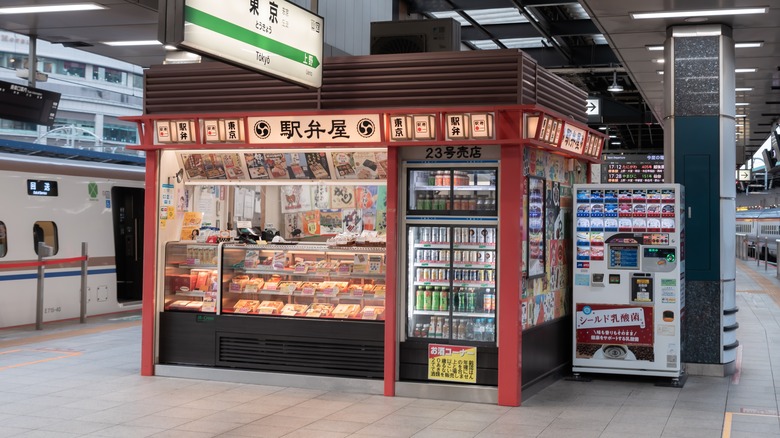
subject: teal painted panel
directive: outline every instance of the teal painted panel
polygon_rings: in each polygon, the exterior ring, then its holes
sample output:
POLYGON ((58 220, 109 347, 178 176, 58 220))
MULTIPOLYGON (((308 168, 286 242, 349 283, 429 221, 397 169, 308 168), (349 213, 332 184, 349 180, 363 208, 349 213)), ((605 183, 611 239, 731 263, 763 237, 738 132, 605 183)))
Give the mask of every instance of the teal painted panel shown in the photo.
POLYGON ((703 117, 676 117, 674 142, 675 170, 674 181, 685 186, 686 204, 686 213, 690 211, 690 216, 686 216, 685 232, 686 236, 686 278, 691 281, 719 280, 720 243, 718 231, 720 227, 719 208, 719 161, 720 153, 719 122, 718 117, 703 117))

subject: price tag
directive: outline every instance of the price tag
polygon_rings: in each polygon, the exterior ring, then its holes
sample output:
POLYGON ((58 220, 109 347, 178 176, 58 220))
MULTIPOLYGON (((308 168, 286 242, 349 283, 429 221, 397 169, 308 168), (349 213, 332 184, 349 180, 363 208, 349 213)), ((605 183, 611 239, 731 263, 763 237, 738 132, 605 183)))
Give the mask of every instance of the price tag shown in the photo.
POLYGON ((321 311, 316 311, 310 311, 306 313, 306 317, 311 317, 318 318, 320 317, 322 313, 321 311))
POLYGON ((284 268, 286 264, 286 256, 284 252, 278 251, 274 253, 273 259, 272 266, 275 270, 279 270, 284 269, 284 268))
POLYGON ((273 282, 269 283, 265 283, 265 285, 264 289, 267 290, 272 291, 276 291, 278 286, 278 283, 274 283, 273 282))
POLYGON ((363 311, 362 319, 365 320, 375 320, 377 319, 377 315, 374 309, 367 309, 363 311))
POLYGON ((293 309, 289 309, 284 311, 280 314, 283 316, 295 316, 297 315, 297 311, 293 309))
POLYGON ((229 291, 232 292, 241 292, 241 287, 239 283, 231 283, 229 287, 229 291))
POLYGON ((247 283, 244 290, 245 293, 255 293, 258 291, 256 283, 247 283))
POLYGON ((294 272, 297 274, 303 274, 307 273, 308 269, 308 266, 304 264, 297 264, 295 267, 294 272))
POLYGON ((328 276, 330 273, 330 269, 326 267, 318 267, 315 272, 317 276, 328 276))
POLYGON ((315 293, 315 287, 311 286, 306 286, 302 288, 301 295, 306 295, 313 296, 315 293))
POLYGON ((234 311, 236 312, 234 313, 239 313, 246 314, 250 313, 251 309, 251 308, 247 306, 242 306, 244 307, 240 307, 234 311))
POLYGON ((362 288, 356 289, 358 288, 351 290, 351 295, 355 297, 361 297, 364 295, 364 291, 362 288))
POLYGON ((281 288, 281 292, 285 293, 286 294, 290 294, 290 295, 294 293, 296 289, 296 285, 294 284, 288 284, 281 288))
POLYGON ((275 309, 272 307, 259 307, 257 313, 260 314, 265 315, 269 315, 273 314, 275 309))
POLYGON ((337 269, 337 275, 342 276, 346 276, 350 274, 350 265, 348 264, 340 264, 337 269))
POLYGON ((336 287, 328 287, 330 288, 326 288, 321 291, 320 295, 326 297, 332 297, 336 296, 338 292, 338 288, 336 287))

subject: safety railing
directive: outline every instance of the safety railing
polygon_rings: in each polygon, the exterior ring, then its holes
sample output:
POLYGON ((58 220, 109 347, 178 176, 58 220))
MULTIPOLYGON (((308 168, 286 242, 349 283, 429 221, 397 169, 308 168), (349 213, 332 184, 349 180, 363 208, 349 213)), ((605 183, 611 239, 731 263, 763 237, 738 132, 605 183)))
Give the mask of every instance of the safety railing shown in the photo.
POLYGON ((53 248, 40 241, 38 247, 37 276, 36 303, 36 330, 42 330, 43 323, 44 303, 44 290, 45 270, 47 265, 77 262, 81 262, 80 312, 80 323, 86 323, 87 299, 88 250, 87 242, 82 242, 82 256, 63 259, 45 260, 44 257, 50 257, 53 252, 53 248))

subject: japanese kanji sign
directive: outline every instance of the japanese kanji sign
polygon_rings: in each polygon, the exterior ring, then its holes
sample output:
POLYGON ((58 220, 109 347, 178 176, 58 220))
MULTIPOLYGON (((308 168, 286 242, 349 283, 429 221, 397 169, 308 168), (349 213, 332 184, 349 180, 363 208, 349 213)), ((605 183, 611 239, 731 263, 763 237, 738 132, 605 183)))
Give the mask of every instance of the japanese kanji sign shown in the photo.
POLYGON ((181 46, 258 71, 266 73, 310 87, 319 88, 322 82, 323 37, 324 27, 323 18, 286 0, 225 0, 217 2, 208 0, 184 0, 184 34, 181 46))
POLYGON ((577 342, 606 344, 615 343, 630 345, 635 344, 653 344, 653 308, 648 306, 609 305, 604 304, 577 304, 576 318, 575 322, 577 342))
POLYGON ((368 143, 381 141, 381 136, 379 130, 379 122, 380 118, 379 114, 359 115, 317 115, 303 116, 299 115, 284 117, 275 116, 263 117, 248 117, 249 143, 260 144, 317 143, 368 143))
POLYGON ((476 383, 477 363, 477 347, 436 344, 429 344, 428 349, 428 379, 469 383, 476 383))

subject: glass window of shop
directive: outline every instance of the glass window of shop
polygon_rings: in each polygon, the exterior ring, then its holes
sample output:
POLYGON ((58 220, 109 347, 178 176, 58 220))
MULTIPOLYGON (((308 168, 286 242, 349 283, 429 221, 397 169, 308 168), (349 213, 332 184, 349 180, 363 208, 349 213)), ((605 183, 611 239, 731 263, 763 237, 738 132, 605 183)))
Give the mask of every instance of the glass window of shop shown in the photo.
POLYGON ((78 62, 68 61, 61 61, 57 67, 57 73, 58 73, 70 76, 74 76, 82 78, 86 78, 86 64, 78 62))
POLYGON ((22 68, 26 64, 27 60, 27 56, 22 55, 13 53, 0 53, 0 67, 12 69, 22 68))
POLYGON ((52 248, 51 256, 58 254, 58 236, 56 223, 52 221, 37 221, 33 226, 33 241, 35 253, 38 255, 39 243, 43 243, 52 248))

